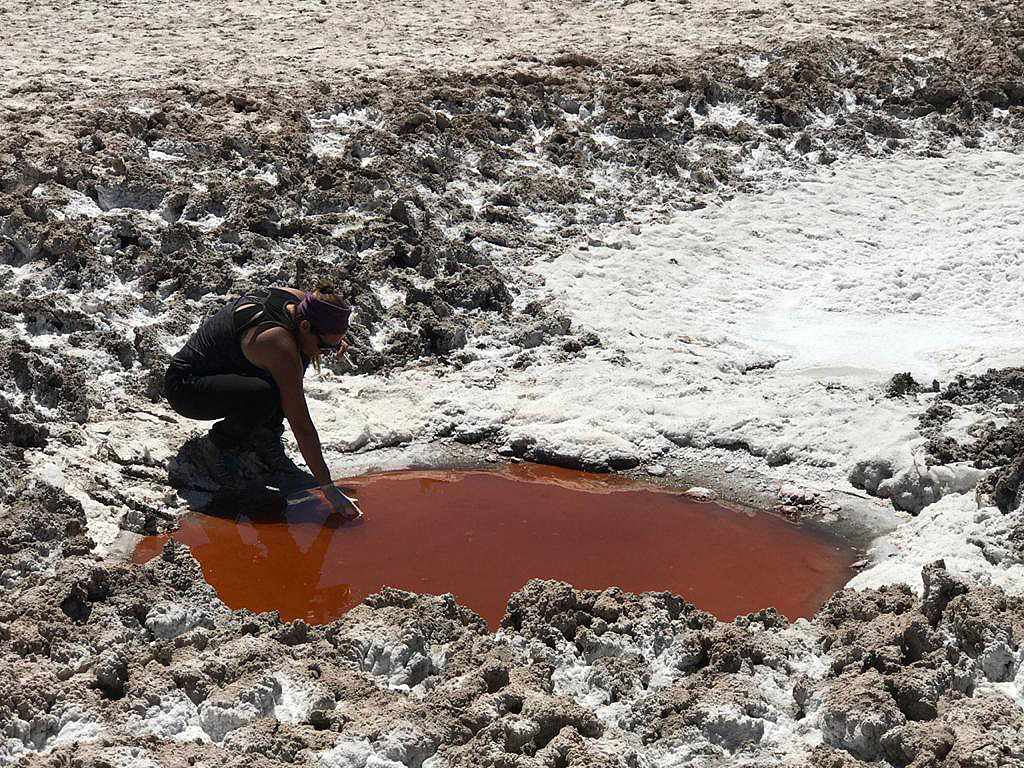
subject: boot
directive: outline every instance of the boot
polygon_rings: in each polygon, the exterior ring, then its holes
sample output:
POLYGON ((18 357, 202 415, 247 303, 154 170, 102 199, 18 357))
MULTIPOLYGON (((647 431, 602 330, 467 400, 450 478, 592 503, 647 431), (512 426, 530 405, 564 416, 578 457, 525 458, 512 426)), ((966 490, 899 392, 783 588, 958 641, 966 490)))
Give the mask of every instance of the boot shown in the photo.
POLYGON ((264 479, 266 483, 286 493, 297 490, 314 487, 318 484, 315 479, 309 472, 295 464, 287 453, 282 433, 262 427, 254 431, 251 440, 251 449, 266 469, 264 479))
POLYGON ((199 441, 200 455, 204 466, 211 480, 223 491, 236 491, 242 489, 244 485, 240 473, 240 455, 237 448, 223 448, 216 445, 211 436, 207 436, 199 441))

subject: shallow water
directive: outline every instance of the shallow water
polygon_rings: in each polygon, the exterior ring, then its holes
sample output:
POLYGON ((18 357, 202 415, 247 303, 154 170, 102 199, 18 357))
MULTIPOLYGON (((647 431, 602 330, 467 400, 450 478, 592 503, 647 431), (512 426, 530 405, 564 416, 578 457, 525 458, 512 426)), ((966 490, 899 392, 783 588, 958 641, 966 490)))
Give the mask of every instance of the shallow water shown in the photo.
MULTIPOLYGON (((596 475, 539 465, 514 465, 498 470, 405 471, 363 476, 338 483, 358 498, 365 517, 343 525, 320 498, 291 506, 270 503, 188 514, 172 537, 190 546, 208 580, 228 606, 256 611, 279 611, 283 620, 302 618, 311 623, 327 623, 385 585, 423 593, 453 593, 458 601, 480 613, 494 629, 501 622, 508 596, 534 577, 565 580, 578 588, 620 587, 628 591, 669 590, 726 621, 771 605, 789 618, 810 617, 829 594, 846 583, 856 553, 849 547, 777 517, 695 502, 674 492, 618 476, 596 475)), ((157 555, 169 535, 143 538, 134 552, 139 563, 157 555)))

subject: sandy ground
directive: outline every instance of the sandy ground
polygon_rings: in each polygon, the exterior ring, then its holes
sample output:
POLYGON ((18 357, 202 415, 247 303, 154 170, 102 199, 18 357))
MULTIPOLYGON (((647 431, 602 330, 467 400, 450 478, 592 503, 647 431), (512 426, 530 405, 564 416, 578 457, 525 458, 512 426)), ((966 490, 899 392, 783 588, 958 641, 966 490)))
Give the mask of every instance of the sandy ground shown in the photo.
POLYGON ((115 82, 128 87, 146 87, 172 79, 194 79, 209 85, 264 84, 357 75, 378 76, 414 70, 479 70, 507 66, 510 61, 548 61, 564 53, 589 55, 605 61, 689 57, 719 46, 776 44, 836 34, 872 44, 911 40, 922 53, 944 42, 943 15, 960 4, 945 2, 802 2, 747 0, 740 2, 583 2, 577 3, 487 2, 288 2, 165 3, 3 3, 0 62, 9 85, 30 84, 42 74, 44 88, 60 83, 101 91, 115 82))
POLYGON ((1024 17, 1013 3, 698 3, 536 5, 39 4, 0 7, 0 362, 5 372, 0 397, 0 653, 13 673, 2 681, 0 764, 315 764, 333 766, 659 766, 733 764, 947 766, 1023 764, 1024 437, 1021 308, 1024 103, 1024 17), (377 467, 528 460, 645 475, 865 536, 880 532, 861 573, 810 622, 788 623, 769 611, 723 625, 671 596, 575 592, 567 585, 533 582, 514 597, 498 634, 450 600, 388 592, 322 629, 225 609, 180 546, 142 568, 120 558, 132 535, 166 530, 210 489, 192 449, 201 428, 174 415, 161 400, 163 366, 203 315, 243 291, 321 277, 346 289, 357 306, 350 365, 335 362, 306 385, 330 463, 340 475, 377 467))

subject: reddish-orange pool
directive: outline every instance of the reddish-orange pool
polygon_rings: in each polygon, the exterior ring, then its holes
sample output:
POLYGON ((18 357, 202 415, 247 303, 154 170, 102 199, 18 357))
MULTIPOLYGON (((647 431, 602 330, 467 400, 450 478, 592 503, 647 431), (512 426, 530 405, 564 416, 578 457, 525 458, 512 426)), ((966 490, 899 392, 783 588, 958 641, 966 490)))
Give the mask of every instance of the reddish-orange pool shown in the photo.
MULTIPOLYGON (((498 470, 405 471, 363 476, 338 483, 357 497, 365 517, 341 525, 321 498, 292 506, 273 504, 188 514, 170 536, 190 546, 207 579, 228 606, 256 611, 279 611, 284 621, 300 617, 311 623, 327 623, 385 585, 423 593, 453 593, 458 601, 480 613, 493 629, 501 622, 508 596, 534 577, 564 580, 579 588, 620 587, 630 592, 670 590, 724 620, 771 606, 790 618, 811 616, 826 598, 850 577, 855 552, 848 546, 771 515, 748 513, 692 501, 676 493, 621 477, 596 475, 538 465, 514 465, 498 470)), ((143 538, 136 549, 135 560, 142 563, 158 554, 169 535, 143 538)))

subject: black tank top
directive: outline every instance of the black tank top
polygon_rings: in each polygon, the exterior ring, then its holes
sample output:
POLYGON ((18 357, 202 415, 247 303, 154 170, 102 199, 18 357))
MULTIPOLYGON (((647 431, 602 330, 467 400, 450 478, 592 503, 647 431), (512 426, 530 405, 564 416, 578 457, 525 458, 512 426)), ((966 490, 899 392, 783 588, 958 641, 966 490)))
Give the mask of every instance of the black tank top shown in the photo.
MULTIPOLYGON (((294 319, 286 308, 301 301, 289 291, 278 288, 271 288, 265 297, 243 296, 234 300, 203 322, 181 349, 172 357, 170 366, 195 376, 232 373, 268 378, 270 374, 245 358, 240 345, 240 337, 243 331, 257 325, 271 324, 283 327, 292 333, 296 327, 294 319)), ((300 351, 304 369, 310 360, 300 351)))

